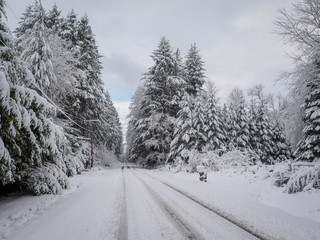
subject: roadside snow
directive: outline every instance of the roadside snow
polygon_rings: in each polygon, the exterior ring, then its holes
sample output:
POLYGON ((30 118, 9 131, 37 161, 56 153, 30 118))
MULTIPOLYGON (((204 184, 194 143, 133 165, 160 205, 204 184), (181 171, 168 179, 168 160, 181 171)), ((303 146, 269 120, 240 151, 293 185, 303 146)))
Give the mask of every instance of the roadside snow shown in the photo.
POLYGON ((208 173, 208 182, 199 182, 199 173, 192 173, 182 172, 174 173, 163 169, 150 172, 145 170, 140 170, 185 192, 194 197, 233 217, 246 224, 254 226, 258 229, 276 238, 285 239, 320 239, 320 190, 315 190, 293 194, 284 193, 284 188, 273 187, 270 169, 267 167, 257 167, 255 166, 246 170, 232 169, 226 169, 215 172, 208 173))
POLYGON ((84 184, 88 176, 94 172, 89 172, 69 178, 70 182, 70 189, 64 190, 61 195, 47 195, 37 196, 29 195, 15 194, 5 197, 0 198, 0 238, 3 239, 14 229, 15 229, 29 221, 36 216, 37 216, 44 212, 55 203, 61 200, 66 198, 73 193, 77 191, 80 186, 84 184))

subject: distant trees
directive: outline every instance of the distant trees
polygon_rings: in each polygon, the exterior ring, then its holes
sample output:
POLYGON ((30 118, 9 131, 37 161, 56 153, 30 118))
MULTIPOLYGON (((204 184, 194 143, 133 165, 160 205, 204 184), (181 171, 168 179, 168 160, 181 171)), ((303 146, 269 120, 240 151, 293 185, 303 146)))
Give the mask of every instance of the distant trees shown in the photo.
POLYGON ((181 59, 179 49, 174 53, 168 41, 163 37, 158 47, 153 53, 152 57, 154 64, 144 76, 145 83, 134 96, 129 116, 130 120, 127 135, 129 161, 144 163, 152 166, 167 163, 184 164, 188 163, 190 152, 195 151, 202 153, 213 151, 220 155, 232 150, 238 150, 255 154, 262 163, 270 164, 288 159, 290 155, 290 150, 285 138, 279 121, 269 121, 268 116, 272 114, 276 115, 267 104, 266 98, 263 93, 263 86, 256 85, 248 92, 251 97, 250 108, 246 102, 246 97, 241 89, 235 88, 230 94, 228 103, 222 108, 219 103, 214 86, 210 84, 204 85, 205 79, 203 63, 195 44, 191 46, 184 63, 181 59))

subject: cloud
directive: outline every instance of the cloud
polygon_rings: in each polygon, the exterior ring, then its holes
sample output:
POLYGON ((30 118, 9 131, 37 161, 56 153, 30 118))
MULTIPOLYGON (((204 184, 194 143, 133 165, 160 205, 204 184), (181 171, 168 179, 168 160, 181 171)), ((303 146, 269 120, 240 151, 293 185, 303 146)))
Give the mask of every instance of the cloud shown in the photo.
MULTIPOLYGON (((272 22, 277 14, 278 8, 291 6, 292 0, 270 0, 266 1, 248 0, 231 0, 227 1, 213 0, 196 1, 192 0, 153 0, 98 0, 92 1, 66 0, 41 0, 47 10, 56 2, 64 16, 72 7, 80 17, 87 13, 98 43, 99 49, 103 56, 102 60, 104 68, 102 77, 113 100, 124 101, 129 101, 136 88, 140 84, 142 75, 153 63, 150 56, 162 36, 166 36, 174 48, 180 47, 183 56, 187 53, 191 43, 196 42, 205 63, 206 73, 209 79, 215 82, 221 98, 226 97, 234 86, 247 88, 254 84, 263 83, 268 91, 278 91, 278 87, 274 87, 274 81, 279 72, 287 70, 292 66, 290 60, 285 57, 285 49, 277 36, 272 33, 274 28, 272 22)), ((19 18, 27 5, 34 1, 18 0, 8 2, 19 18)), ((9 11, 7 11, 11 30, 17 26, 17 22, 9 11)))

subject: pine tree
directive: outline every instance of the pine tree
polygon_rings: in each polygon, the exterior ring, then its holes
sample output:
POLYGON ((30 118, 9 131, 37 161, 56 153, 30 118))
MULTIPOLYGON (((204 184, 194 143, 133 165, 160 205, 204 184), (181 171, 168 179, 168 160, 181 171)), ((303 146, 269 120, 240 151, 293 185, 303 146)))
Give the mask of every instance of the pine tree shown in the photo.
POLYGON ((228 150, 233 150, 235 149, 237 145, 236 141, 237 137, 237 130, 240 128, 238 124, 237 119, 236 111, 232 105, 230 105, 228 109, 228 118, 229 122, 228 127, 229 125, 228 134, 228 138, 229 140, 227 146, 228 150))
POLYGON ((272 148, 271 129, 264 104, 262 101, 259 107, 256 123, 257 134, 256 151, 256 152, 259 156, 262 163, 270 164, 274 164, 274 160, 272 156, 272 148))
POLYGON ((304 70, 301 77, 304 77, 306 86, 307 94, 305 95, 304 104, 303 106, 305 110, 304 120, 306 124, 305 128, 303 130, 304 135, 302 140, 298 143, 298 147, 295 153, 296 160, 312 162, 316 162, 320 161, 320 81, 319 74, 320 70, 319 49, 309 58, 309 62, 304 66, 304 70))
POLYGON ((45 12, 41 5, 35 0, 33 7, 33 13, 29 19, 33 24, 32 28, 26 30, 24 26, 29 26, 26 24, 21 22, 22 23, 20 28, 17 28, 16 32, 18 36, 18 49, 24 49, 21 53, 21 58, 27 63, 28 67, 34 76, 36 81, 36 85, 43 91, 49 94, 49 87, 51 82, 56 80, 53 71, 51 59, 52 57, 52 52, 47 40, 48 34, 47 29, 44 22, 45 18, 45 12), (25 29, 25 31, 19 32, 19 29, 25 29), (30 18, 32 17, 35 19, 30 18))
POLYGON ((192 96, 196 96, 197 94, 201 89, 205 81, 204 71, 205 71, 203 66, 204 64, 199 54, 199 50, 197 49, 196 44, 192 44, 190 49, 187 55, 185 63, 185 79, 187 83, 186 89, 188 93, 192 96))
POLYGON ((47 13, 45 17, 45 21, 46 27, 52 31, 53 32, 58 34, 61 33, 62 23, 63 25, 63 19, 61 16, 61 11, 58 10, 58 6, 55 4, 54 4, 51 10, 47 13))
POLYGON ((224 152, 225 150, 225 145, 226 137, 223 128, 221 116, 219 109, 218 102, 216 98, 216 90, 215 90, 212 85, 212 88, 208 90, 205 99, 206 101, 204 110, 205 132, 206 137, 208 140, 207 144, 206 149, 210 151, 217 151, 224 152))
POLYGON ((65 19, 64 18, 62 23, 61 30, 62 28, 61 37, 69 42, 69 49, 76 50, 75 48, 79 47, 78 46, 78 36, 79 22, 77 18, 77 14, 75 13, 73 9, 68 13, 65 19))
POLYGON ((0 0, 0 77, 0 154, 1 158, 0 167, 0 191, 8 191, 8 188, 19 187, 27 188, 35 194, 50 193, 61 193, 61 189, 67 187, 67 182, 65 173, 67 167, 62 156, 62 146, 64 143, 64 137, 58 126, 54 125, 50 118, 52 117, 53 107, 35 91, 29 88, 35 81, 32 75, 18 56, 13 47, 11 32, 3 22, 4 10, 4 1, 0 0), (45 176, 41 175, 44 169, 48 170, 45 176))
POLYGON ((171 80, 175 75, 175 63, 170 44, 165 38, 162 38, 157 48, 153 53, 152 57, 154 64, 145 75, 144 93, 139 103, 139 107, 141 111, 141 115, 137 123, 137 130, 141 133, 140 140, 136 140, 135 152, 132 152, 136 159, 143 158, 148 164, 152 165, 164 163, 169 152, 170 144, 172 139, 174 122, 174 117, 172 117, 172 104, 173 92, 171 80))
POLYGON ((222 125, 221 128, 222 131, 225 139, 224 141, 224 145, 227 150, 228 148, 229 143, 231 140, 230 132, 231 126, 231 121, 228 107, 226 103, 225 103, 222 108, 221 113, 219 113, 221 120, 222 125))
POLYGON ((205 106, 203 96, 198 93, 198 96, 194 99, 193 110, 192 108, 193 119, 192 124, 193 122, 193 127, 196 131, 195 130, 194 135, 191 139, 189 143, 192 147, 192 149, 194 149, 198 151, 198 152, 202 152, 204 151, 207 144, 208 140, 206 133, 206 128, 207 128, 205 120, 205 111, 208 110, 203 107, 205 106))
POLYGON ((272 150, 272 158, 273 158, 275 162, 281 162, 289 159, 291 155, 289 146, 285 137, 283 133, 283 130, 279 122, 277 120, 271 131, 271 136, 272 146, 271 144, 272 150))
POLYGON ((258 116, 257 112, 256 107, 253 101, 251 101, 249 111, 248 123, 249 127, 249 144, 251 149, 255 151, 257 148, 258 137, 257 122, 258 116))
POLYGON ((194 141, 197 131, 194 127, 193 101, 189 94, 185 92, 180 103, 180 107, 181 109, 178 113, 177 121, 174 132, 174 136, 172 141, 170 145, 170 152, 167 159, 167 162, 177 162, 175 163, 181 162, 188 163, 188 158, 182 153, 185 151, 189 151, 194 148, 194 141))
POLYGON ((130 109, 130 111, 127 117, 129 119, 126 138, 127 146, 126 152, 127 154, 127 159, 132 162, 137 162, 137 160, 134 153, 135 152, 134 148, 138 145, 141 145, 141 142, 137 143, 137 139, 139 138, 140 134, 137 129, 136 126, 138 120, 141 115, 141 113, 139 107, 139 103, 142 97, 144 89, 141 85, 140 87, 138 87, 133 96, 132 99, 129 109, 130 109))
POLYGON ((236 123, 237 121, 236 128, 236 135, 235 142, 236 148, 243 151, 246 150, 250 150, 249 136, 250 134, 248 121, 247 114, 245 107, 244 100, 241 100, 237 109, 236 110, 236 123))

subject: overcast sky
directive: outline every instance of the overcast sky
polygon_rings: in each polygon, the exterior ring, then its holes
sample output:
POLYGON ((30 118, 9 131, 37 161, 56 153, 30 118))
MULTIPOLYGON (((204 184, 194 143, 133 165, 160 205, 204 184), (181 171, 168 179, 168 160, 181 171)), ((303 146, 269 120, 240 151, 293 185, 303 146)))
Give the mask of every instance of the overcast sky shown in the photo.
MULTIPOLYGON (((42 0, 42 4, 47 11, 55 2, 64 16, 73 8, 80 18, 86 13, 95 34, 100 52, 103 56, 102 60, 104 68, 102 78, 122 117, 126 113, 128 104, 136 88, 141 82, 141 76, 153 64, 150 55, 157 46, 162 36, 166 37, 170 42, 173 48, 179 47, 184 57, 191 44, 196 42, 205 63, 206 75, 209 80, 214 82, 219 91, 219 96, 224 100, 233 87, 239 87, 245 90, 255 84, 263 83, 266 91, 277 93, 285 90, 285 86, 275 85, 275 80, 280 72, 290 70, 291 62, 279 37, 274 32, 273 22, 278 14, 279 7, 289 8, 293 1, 287 0, 150 0, 42 0)), ((18 19, 27 6, 32 0, 6 0, 18 19)), ((17 20, 9 8, 7 9, 8 24, 12 31, 17 26, 17 20)))

